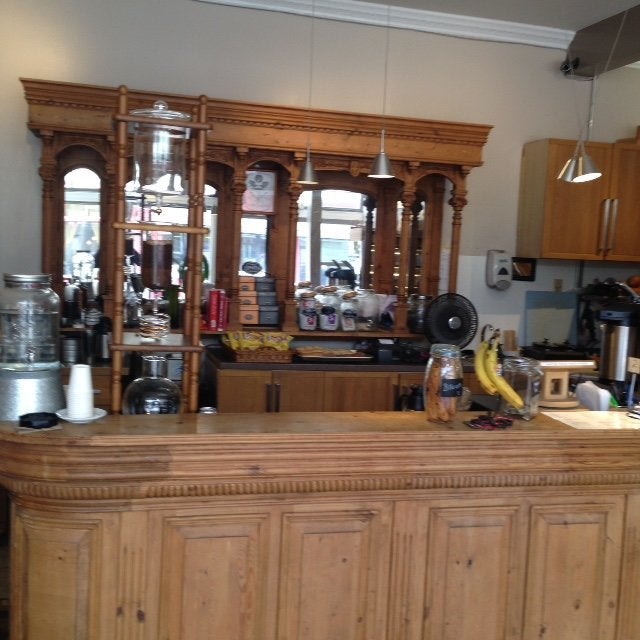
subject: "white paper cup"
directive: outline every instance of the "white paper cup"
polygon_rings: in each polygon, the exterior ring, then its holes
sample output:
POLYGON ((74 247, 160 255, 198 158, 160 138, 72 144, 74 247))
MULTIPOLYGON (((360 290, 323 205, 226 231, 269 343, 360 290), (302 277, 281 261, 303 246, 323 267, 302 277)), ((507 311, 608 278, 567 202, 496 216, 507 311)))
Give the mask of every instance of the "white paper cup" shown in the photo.
POLYGON ((71 368, 67 393, 67 414, 70 419, 86 419, 93 416, 94 408, 94 396, 91 369, 90 365, 78 364, 74 364, 71 368))

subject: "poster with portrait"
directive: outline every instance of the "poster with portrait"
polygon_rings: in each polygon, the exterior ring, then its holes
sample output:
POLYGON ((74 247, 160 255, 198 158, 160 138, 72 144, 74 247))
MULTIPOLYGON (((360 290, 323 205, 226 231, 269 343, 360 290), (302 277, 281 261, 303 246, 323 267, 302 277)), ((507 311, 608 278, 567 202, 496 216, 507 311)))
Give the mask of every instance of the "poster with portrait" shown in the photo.
POLYGON ((243 195, 243 201, 242 208, 245 212, 268 213, 274 213, 275 201, 275 190, 276 176, 275 172, 269 171, 253 171, 246 171, 246 189, 243 195))

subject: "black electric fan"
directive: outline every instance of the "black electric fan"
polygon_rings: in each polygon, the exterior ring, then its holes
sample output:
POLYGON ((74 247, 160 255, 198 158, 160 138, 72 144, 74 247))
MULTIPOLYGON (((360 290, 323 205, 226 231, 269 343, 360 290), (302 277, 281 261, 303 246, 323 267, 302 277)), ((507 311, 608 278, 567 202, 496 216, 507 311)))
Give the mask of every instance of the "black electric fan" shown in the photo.
POLYGON ((471 302, 463 296, 455 293, 447 293, 436 297, 428 305, 425 311, 424 330, 426 337, 432 344, 439 343, 451 344, 462 348, 469 344, 477 332, 478 324, 477 312, 471 302))

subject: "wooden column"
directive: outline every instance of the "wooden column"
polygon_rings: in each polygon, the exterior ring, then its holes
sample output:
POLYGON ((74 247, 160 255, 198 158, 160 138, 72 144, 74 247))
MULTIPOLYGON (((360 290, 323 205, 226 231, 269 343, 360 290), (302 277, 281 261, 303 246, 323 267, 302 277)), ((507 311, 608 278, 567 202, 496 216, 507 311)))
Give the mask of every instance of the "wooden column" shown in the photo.
POLYGON ((451 238, 448 283, 447 291, 455 294, 457 287, 458 261, 462 220, 462 210, 467 204, 466 176, 469 172, 463 168, 459 179, 454 186, 453 193, 449 203, 453 209, 452 229, 451 238))
POLYGON ((299 207, 298 200, 303 191, 302 186, 291 180, 288 187, 289 203, 289 208, 288 212, 289 220, 287 245, 290 258, 286 267, 285 297, 284 301, 283 318, 282 328, 285 332, 290 331, 294 331, 298 328, 297 315, 297 304, 294 298, 295 284, 295 266, 297 255, 297 226, 299 215, 299 207))

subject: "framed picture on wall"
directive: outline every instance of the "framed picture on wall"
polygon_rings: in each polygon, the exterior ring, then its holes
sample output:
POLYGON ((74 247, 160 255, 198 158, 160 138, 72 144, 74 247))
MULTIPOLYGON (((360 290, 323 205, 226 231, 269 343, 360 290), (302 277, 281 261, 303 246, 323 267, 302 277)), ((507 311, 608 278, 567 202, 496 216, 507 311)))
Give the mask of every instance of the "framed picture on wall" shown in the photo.
POLYGON ((275 203, 275 196, 276 174, 272 171, 266 171, 252 170, 246 172, 246 189, 243 195, 242 209, 246 212, 257 213, 274 213, 275 203))

